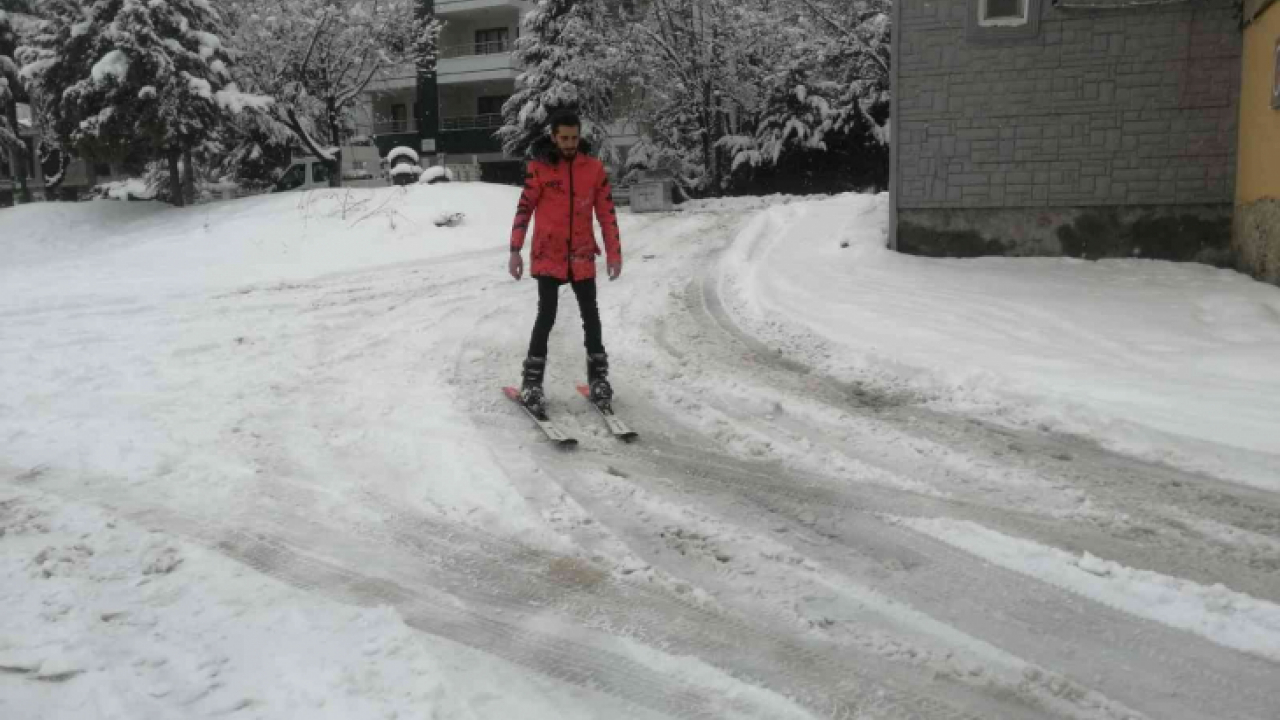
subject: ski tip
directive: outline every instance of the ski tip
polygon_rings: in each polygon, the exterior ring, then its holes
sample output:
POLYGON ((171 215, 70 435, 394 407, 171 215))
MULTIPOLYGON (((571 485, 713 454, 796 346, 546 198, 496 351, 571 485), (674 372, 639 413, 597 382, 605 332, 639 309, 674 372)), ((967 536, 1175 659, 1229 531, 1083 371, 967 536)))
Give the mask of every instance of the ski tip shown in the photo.
POLYGON ((507 398, 518 402, 520 397, 520 393, 518 389, 508 386, 501 389, 507 398))
POLYGON ((584 397, 590 399, 590 388, 586 385, 580 384, 576 386, 579 393, 584 397))
POLYGON ((578 444, 578 440, 575 438, 565 438, 557 441, 557 445, 562 448, 569 449, 576 447, 578 444))

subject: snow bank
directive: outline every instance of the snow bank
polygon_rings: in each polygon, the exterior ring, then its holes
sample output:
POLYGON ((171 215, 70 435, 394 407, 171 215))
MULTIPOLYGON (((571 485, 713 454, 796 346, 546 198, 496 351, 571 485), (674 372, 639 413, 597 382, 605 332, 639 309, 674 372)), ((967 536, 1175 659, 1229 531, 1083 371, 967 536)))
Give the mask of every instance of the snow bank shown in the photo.
POLYGON ((189 291, 305 279, 326 273, 397 263, 490 247, 503 256, 511 217, 492 208, 515 208, 520 189, 486 183, 426 186, 324 189, 301 193, 263 195, 241 199, 217 212, 147 203, 37 203, 0 211, 0 236, 5 238, 5 260, 0 265, 0 305, 23 298, 57 297, 60 292, 95 294, 120 292, 132 295, 147 288, 189 291), (442 212, 461 213, 476 219, 465 233, 438 230, 433 222, 442 212), (48 284, 46 270, 67 280, 62 288, 48 284), (110 254, 110 267, 101 261, 110 254))
POLYGON ((145 180, 138 177, 96 185, 93 189, 94 194, 101 198, 124 201, 139 200, 154 200, 155 192, 149 188, 145 180))
MULTIPOLYGON (((21 326, 0 336, 0 436, 6 439, 3 461, 22 467, 63 461, 76 471, 114 477, 169 478, 163 484, 199 500, 209 491, 209 477, 221 491, 252 481, 257 461, 226 445, 232 428, 268 415, 275 420, 256 432, 278 437, 269 462, 303 462, 324 478, 378 477, 418 507, 516 536, 537 540, 542 521, 524 512, 522 498, 481 447, 451 384, 451 348, 475 328, 473 319, 442 296, 424 307, 415 294, 419 277, 390 271, 386 296, 374 317, 346 325, 344 281, 323 279, 337 273, 362 297, 360 273, 440 259, 451 273, 463 268, 493 282, 505 267, 510 217, 494 207, 515 208, 519 188, 481 184, 331 190, 253 197, 186 209, 154 203, 39 203, 0 211, 5 260, 0 265, 0 314, 81 305, 104 312, 21 326), (320 346, 349 346, 337 356, 293 357, 295 351, 276 347, 315 319, 320 346), (467 214, 466 225, 438 228, 434 222, 444 211, 467 214), (253 309, 278 300, 298 306, 282 314, 258 315, 253 309), (89 365, 65 374, 89 355, 98 358, 89 365), (453 255, 470 259, 471 266, 447 263, 453 255), (298 395, 286 402, 276 395, 284 388, 298 395), (325 396, 318 406, 308 399, 314 392, 325 396), (338 471, 344 461, 360 466, 338 471), (316 422, 331 428, 317 435, 316 422)), ((476 284, 460 283, 449 290, 464 301, 476 284)))
POLYGON ((912 387, 919 398, 942 408, 976 414, 996 421, 1084 435, 1121 451, 1280 490, 1280 353, 1280 290, 1237 273, 1201 265, 1139 260, 1086 261, 1056 258, 939 260, 897 254, 886 249, 888 196, 846 195, 827 200, 774 204, 758 213, 733 242, 716 273, 734 318, 757 336, 796 355, 796 359, 837 377, 912 387))

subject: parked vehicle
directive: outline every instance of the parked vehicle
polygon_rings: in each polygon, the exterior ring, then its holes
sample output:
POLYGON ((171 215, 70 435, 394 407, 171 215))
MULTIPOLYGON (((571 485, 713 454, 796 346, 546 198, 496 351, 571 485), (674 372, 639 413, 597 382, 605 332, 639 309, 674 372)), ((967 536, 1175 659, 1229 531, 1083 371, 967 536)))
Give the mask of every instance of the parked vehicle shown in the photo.
MULTIPOLYGON (((342 150, 343 187, 386 187, 389 183, 376 148, 361 146, 344 146, 342 150)), ((294 159, 274 186, 272 192, 304 191, 329 187, 330 169, 320 158, 313 156, 303 156, 294 159)))

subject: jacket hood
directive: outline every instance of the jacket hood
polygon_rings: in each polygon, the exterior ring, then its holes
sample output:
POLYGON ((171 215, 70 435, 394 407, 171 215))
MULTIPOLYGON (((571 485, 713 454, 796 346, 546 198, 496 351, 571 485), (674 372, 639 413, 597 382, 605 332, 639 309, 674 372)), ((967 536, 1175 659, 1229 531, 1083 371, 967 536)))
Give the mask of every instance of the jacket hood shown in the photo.
MULTIPOLYGON (((529 157, 549 164, 559 163, 560 157, 558 150, 549 136, 542 136, 533 142, 529 150, 529 157)), ((592 155, 593 146, 587 139, 581 138, 578 151, 580 155, 592 155)))

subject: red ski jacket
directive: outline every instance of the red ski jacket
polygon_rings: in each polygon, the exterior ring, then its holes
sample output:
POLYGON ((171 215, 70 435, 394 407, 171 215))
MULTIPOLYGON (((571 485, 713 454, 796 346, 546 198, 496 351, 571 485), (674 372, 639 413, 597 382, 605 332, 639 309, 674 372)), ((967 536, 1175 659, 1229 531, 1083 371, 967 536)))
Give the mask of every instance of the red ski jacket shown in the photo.
POLYGON ((621 260, 620 236, 611 188, 603 163, 580 152, 572 162, 561 159, 553 162, 534 160, 528 163, 524 189, 517 208, 510 243, 511 250, 517 252, 522 249, 531 219, 534 225, 530 276, 548 277, 569 281, 587 280, 596 277, 595 257, 601 252, 595 237, 592 215, 593 211, 602 229, 607 263, 615 263, 621 260))

